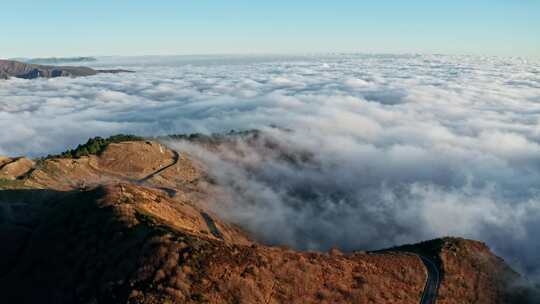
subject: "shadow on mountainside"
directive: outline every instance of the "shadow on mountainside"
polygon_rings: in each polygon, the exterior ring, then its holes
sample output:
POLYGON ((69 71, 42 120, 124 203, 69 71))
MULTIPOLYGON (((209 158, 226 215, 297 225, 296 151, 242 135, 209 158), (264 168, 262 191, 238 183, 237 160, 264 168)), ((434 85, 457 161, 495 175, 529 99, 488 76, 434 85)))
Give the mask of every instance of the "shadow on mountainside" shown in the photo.
POLYGON ((88 303, 96 300, 100 303, 126 302, 128 289, 123 280, 132 274, 142 245, 152 232, 145 224, 130 222, 118 214, 123 210, 99 203, 104 194, 104 188, 99 188, 89 191, 79 191, 63 192, 47 190, 10 190, 0 191, 0 201, 2 208, 2 244, 14 244, 12 250, 0 251, 0 260, 9 262, 2 263, 0 282, 0 291, 6 303, 88 303), (17 237, 10 237, 10 231, 16 231, 17 237))
POLYGON ((67 192, 41 189, 21 189, 19 190, 0 190, 0 243, 3 244, 3 248, 0 252, 0 278, 6 276, 18 261, 24 250, 29 239, 33 232, 39 225, 46 213, 53 207, 56 200, 68 194, 67 192))
POLYGON ((58 191, 29 189, 0 191, 1 220, 0 240, 9 250, 0 250, 0 302, 5 303, 164 303, 171 299, 185 303, 200 303, 204 297, 203 270, 210 259, 207 255, 213 252, 224 252, 223 242, 167 224, 154 214, 146 212, 142 205, 151 203, 155 208, 168 208, 165 198, 155 194, 151 189, 134 185, 122 184, 110 184, 88 190, 58 191))

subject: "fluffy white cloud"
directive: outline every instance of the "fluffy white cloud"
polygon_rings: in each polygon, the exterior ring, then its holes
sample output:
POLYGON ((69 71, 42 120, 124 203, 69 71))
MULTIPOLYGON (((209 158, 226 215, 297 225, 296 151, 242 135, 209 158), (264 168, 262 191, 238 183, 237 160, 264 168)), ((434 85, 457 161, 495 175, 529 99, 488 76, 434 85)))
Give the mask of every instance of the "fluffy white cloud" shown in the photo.
POLYGON ((24 80, 13 79, 0 82, 0 153, 41 155, 74 146, 92 136, 122 132, 146 135, 199 132, 225 132, 231 129, 264 128, 272 124, 293 130, 266 129, 266 136, 288 150, 314 155, 309 161, 292 164, 261 146, 240 146, 246 152, 243 158, 224 150, 213 154, 182 143, 179 148, 196 150, 225 185, 239 196, 234 209, 224 210, 224 214, 246 226, 268 242, 285 243, 301 248, 324 249, 337 245, 345 249, 370 249, 446 235, 457 235, 483 240, 516 266, 529 273, 538 272, 540 211, 540 63, 513 59, 431 56, 321 56, 317 57, 210 57, 108 58, 98 62, 104 67, 119 66, 136 70, 135 74, 102 75, 78 79, 24 80))

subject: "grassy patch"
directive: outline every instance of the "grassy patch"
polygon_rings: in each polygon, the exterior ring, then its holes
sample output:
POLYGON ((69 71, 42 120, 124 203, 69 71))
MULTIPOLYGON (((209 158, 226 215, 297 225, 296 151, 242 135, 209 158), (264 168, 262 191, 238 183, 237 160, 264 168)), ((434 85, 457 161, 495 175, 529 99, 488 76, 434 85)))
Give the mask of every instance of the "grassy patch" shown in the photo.
POLYGON ((17 180, 4 179, 0 178, 0 189, 17 189, 24 188, 25 186, 25 181, 23 180, 15 179, 17 180))

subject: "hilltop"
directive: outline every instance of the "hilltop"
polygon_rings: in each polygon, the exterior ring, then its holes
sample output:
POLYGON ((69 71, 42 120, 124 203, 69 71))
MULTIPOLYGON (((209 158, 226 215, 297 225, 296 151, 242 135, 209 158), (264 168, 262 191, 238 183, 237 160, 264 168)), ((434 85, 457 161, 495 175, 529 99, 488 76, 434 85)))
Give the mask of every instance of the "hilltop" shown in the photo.
MULTIPOLYGON (((97 138, 59 155, 37 159, 0 157, 0 225, 0 241, 7 250, 0 251, 0 299, 7 303, 378 303, 421 303, 426 285, 433 279, 438 303, 507 303, 511 301, 511 284, 520 277, 483 243, 459 238, 445 238, 373 252, 301 252, 284 247, 261 244, 247 231, 222 219, 215 211, 219 203, 220 187, 206 167, 196 156, 170 149, 161 142, 128 136, 119 136, 107 139, 97 138), (423 258, 436 263, 437 278, 430 277, 423 258)), ((198 135, 174 137, 178 139, 195 141, 208 148, 227 141, 228 136, 207 137, 198 135)), ((257 132, 231 134, 231 136, 258 136, 257 132)))

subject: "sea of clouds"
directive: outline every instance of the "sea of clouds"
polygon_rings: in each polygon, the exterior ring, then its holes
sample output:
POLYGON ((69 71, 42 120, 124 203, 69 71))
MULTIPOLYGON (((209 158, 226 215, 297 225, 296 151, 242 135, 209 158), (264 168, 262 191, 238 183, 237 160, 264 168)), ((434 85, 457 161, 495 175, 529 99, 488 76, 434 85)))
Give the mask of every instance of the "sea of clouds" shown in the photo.
POLYGON ((203 160, 217 178, 237 199, 222 214, 247 228, 264 241, 289 245, 299 249, 324 250, 334 246, 347 250, 369 250, 449 235, 482 240, 519 270, 533 277, 539 274, 540 230, 540 62, 531 60, 431 55, 329 55, 325 56, 192 56, 176 57, 102 58, 92 66, 134 69, 134 74, 101 75, 85 78, 67 78, 28 80, 11 79, 0 83, 0 154, 38 156, 62 151, 96 135, 105 136, 121 132, 143 135, 258 129, 285 150, 308 156, 306 160, 292 161, 262 144, 248 145, 238 141, 235 154, 222 149, 210 152, 188 143, 171 143, 179 149, 189 151, 203 160))

